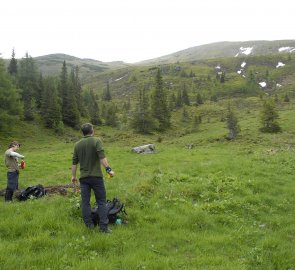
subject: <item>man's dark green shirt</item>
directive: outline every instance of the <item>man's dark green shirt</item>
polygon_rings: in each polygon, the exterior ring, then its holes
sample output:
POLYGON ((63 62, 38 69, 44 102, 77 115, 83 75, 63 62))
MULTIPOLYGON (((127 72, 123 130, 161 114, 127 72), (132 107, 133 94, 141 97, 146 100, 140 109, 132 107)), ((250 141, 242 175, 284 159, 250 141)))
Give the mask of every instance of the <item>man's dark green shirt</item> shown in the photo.
POLYGON ((100 159, 105 157, 104 151, 101 140, 95 137, 91 136, 85 136, 75 144, 72 162, 73 165, 80 163, 80 178, 84 178, 90 176, 103 177, 100 163, 100 159))

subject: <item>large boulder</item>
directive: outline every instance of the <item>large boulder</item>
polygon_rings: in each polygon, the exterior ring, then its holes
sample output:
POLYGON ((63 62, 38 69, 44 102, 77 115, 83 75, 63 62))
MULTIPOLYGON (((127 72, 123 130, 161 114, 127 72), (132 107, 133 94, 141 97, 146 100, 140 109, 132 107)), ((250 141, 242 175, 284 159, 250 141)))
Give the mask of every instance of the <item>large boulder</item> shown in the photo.
POLYGON ((155 145, 153 144, 148 144, 146 145, 138 146, 131 149, 131 151, 139 154, 152 153, 156 152, 155 151, 155 145))

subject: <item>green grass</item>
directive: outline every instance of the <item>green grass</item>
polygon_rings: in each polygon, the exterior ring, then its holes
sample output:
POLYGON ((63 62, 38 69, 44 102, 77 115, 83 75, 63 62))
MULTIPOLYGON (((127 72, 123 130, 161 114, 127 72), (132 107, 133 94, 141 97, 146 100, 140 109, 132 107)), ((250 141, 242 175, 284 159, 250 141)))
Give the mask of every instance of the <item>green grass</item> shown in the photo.
MULTIPOLYGON (((117 196, 126 203, 128 224, 112 226, 113 234, 104 236, 97 231, 88 231, 83 224, 80 211, 75 204, 80 200, 70 191, 68 196, 49 196, 36 200, 8 203, 0 202, 0 261, 1 269, 183 269, 243 269, 247 270, 258 269, 295 269, 294 176, 294 154, 295 150, 294 129, 294 108, 290 106, 280 110, 280 122, 284 132, 277 134, 263 134, 259 132, 259 112, 256 107, 247 114, 247 106, 238 112, 241 133, 236 141, 230 142, 224 138, 227 132, 225 125, 213 112, 210 122, 204 121, 196 133, 183 133, 175 128, 167 133, 145 136, 104 128, 97 129, 97 135, 103 138, 108 158, 117 175, 110 180, 106 180, 108 199, 117 196), (146 155, 138 155, 130 151, 131 148, 144 143, 155 143, 158 153, 146 155), (192 149, 187 149, 186 144, 194 144, 192 149), (161 143, 157 143, 159 135, 163 139, 161 143)), ((12 134, 1 139, 1 148, 4 153, 6 144, 12 137, 17 139, 24 144, 20 152, 26 156, 27 168, 20 174, 20 184, 21 188, 36 184, 50 185, 70 183, 71 174, 70 170, 73 145, 79 134, 67 129, 66 135, 59 138, 52 133, 29 124, 21 124, 21 129, 13 128, 12 134)), ((6 188, 6 169, 1 165, 0 174, 0 186, 6 188)))

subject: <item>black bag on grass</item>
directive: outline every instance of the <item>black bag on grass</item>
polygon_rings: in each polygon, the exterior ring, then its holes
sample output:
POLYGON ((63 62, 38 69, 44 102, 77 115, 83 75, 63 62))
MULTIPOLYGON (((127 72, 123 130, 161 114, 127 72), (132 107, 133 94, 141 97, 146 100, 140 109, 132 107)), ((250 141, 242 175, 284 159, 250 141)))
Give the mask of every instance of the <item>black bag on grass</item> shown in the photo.
POLYGON ((29 187, 24 190, 17 196, 18 200, 22 201, 26 201, 28 199, 32 197, 37 198, 39 198, 45 195, 46 193, 46 192, 43 186, 39 184, 38 185, 29 187))
MULTIPOLYGON (((123 202, 122 204, 119 199, 115 198, 113 198, 113 200, 109 201, 108 199, 106 204, 109 222, 109 224, 114 224, 119 217, 120 219, 120 213, 124 213, 126 216, 127 214, 125 210, 125 206, 123 202)), ((91 212, 94 225, 98 225, 99 223, 98 207, 96 205, 96 207, 91 209, 91 212)))

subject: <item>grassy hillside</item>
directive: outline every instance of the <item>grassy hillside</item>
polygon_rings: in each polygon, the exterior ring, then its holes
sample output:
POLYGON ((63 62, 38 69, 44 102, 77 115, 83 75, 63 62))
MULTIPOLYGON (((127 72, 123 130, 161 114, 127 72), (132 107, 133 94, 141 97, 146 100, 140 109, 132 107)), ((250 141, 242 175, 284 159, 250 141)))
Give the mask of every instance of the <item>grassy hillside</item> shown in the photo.
MULTIPOLYGON (((96 134, 103 139, 111 165, 117 174, 114 178, 105 182, 109 199, 117 195, 126 204, 128 225, 112 225, 113 233, 109 236, 85 229, 77 205, 79 198, 74 194, 50 196, 25 202, 0 203, 0 259, 1 269, 189 269, 295 269, 294 247, 295 243, 294 210, 293 199, 295 190, 294 177, 295 125, 294 102, 279 104, 280 123, 283 132, 276 134, 263 134, 258 131, 261 102, 258 98, 231 99, 242 131, 236 141, 226 141, 227 130, 221 114, 226 108, 227 100, 196 107, 197 113, 205 115, 198 130, 191 132, 189 124, 177 122, 179 115, 175 112, 173 126, 167 133, 145 136, 103 127, 96 128, 96 134), (141 155, 130 152, 131 147, 155 142, 157 154, 141 155)), ((20 122, 8 132, 0 133, 2 152, 13 137, 23 143, 21 151, 26 157, 27 168, 21 172, 20 181, 21 188, 36 184, 48 185, 69 183, 71 159, 73 144, 79 137, 79 133, 68 129, 63 136, 59 137, 36 125, 20 122)), ((5 188, 6 170, 0 166, 0 186, 5 188)))
POLYGON ((280 96, 282 99, 285 95, 294 96, 295 82, 295 55, 283 53, 285 54, 277 54, 261 56, 256 56, 221 58, 168 64, 145 66, 134 66, 105 72, 95 75, 92 80, 84 85, 84 89, 93 89, 100 97, 106 87, 106 81, 108 81, 113 98, 121 103, 129 99, 134 100, 138 94, 138 89, 144 87, 149 90, 152 90, 154 85, 156 68, 161 67, 163 78, 168 95, 175 94, 185 86, 190 96, 191 103, 194 104, 196 99, 197 94, 201 94, 204 100, 210 100, 214 95, 219 99, 233 97, 258 96, 267 94, 280 96), (220 84, 220 74, 222 71, 225 75, 225 82, 220 84), (265 88, 260 86, 260 82, 266 82, 265 88))

